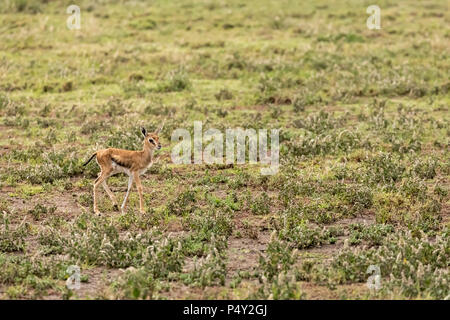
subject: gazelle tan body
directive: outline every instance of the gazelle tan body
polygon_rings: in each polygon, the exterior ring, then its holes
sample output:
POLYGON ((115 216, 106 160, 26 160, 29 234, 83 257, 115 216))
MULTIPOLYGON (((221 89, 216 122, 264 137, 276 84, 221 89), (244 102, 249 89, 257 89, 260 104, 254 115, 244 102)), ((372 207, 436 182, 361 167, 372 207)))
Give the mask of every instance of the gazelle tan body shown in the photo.
POLYGON ((158 135, 162 127, 153 133, 149 133, 142 127, 142 134, 144 135, 143 150, 137 151, 124 150, 124 149, 111 148, 100 150, 93 154, 89 160, 83 165, 87 165, 95 156, 97 162, 101 169, 99 176, 94 182, 93 199, 93 205, 95 214, 100 214, 97 205, 97 190, 99 185, 102 185, 113 203, 115 208, 118 210, 118 204, 114 195, 107 185, 106 181, 109 176, 122 172, 129 176, 127 193, 121 206, 121 212, 125 211, 130 192, 133 182, 135 182, 138 190, 140 205, 140 213, 144 212, 143 198, 142 194, 143 190, 140 177, 145 171, 153 165, 153 153, 154 149, 160 150, 161 146, 158 135))

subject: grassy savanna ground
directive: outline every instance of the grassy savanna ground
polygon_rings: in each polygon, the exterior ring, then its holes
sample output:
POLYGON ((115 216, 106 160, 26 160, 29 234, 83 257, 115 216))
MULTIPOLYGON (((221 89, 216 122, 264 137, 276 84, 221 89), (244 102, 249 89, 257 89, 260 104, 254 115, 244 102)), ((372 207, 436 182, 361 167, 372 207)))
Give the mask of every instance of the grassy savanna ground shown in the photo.
MULTIPOLYGON (((368 1, 100 1, 1 0, 0 9, 0 298, 109 298, 205 298, 344 299, 349 298, 442 299, 450 295, 449 164, 449 60, 450 17, 447 1, 376 1, 381 10, 381 30, 369 30, 366 25, 368 1), (176 127, 192 129, 194 120, 203 120, 203 128, 280 128, 281 168, 275 176, 261 176, 258 165, 175 165, 170 160, 171 134, 176 127), (99 170, 94 161, 84 169, 81 164, 97 149, 107 147, 141 149, 140 125, 152 129, 168 118, 161 139, 160 162, 142 177, 147 213, 138 214, 138 193, 133 189, 127 214, 116 212, 102 189, 100 199, 101 218, 92 212, 92 184, 99 170), (68 30, 66 8, 73 2, 81 7, 81 30, 68 30), (65 285, 69 264, 81 267, 81 289, 69 291, 65 285), (366 285, 369 264, 381 267, 381 290, 371 292, 366 285)), ((126 193, 127 177, 119 175, 108 179, 120 202, 126 193)))

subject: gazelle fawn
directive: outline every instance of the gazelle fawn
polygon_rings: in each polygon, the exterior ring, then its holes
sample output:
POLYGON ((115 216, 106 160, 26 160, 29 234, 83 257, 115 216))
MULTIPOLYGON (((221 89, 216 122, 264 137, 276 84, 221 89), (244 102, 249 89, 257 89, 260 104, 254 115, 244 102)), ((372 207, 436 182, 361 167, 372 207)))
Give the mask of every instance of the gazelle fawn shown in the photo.
POLYGON ((116 198, 106 183, 107 178, 120 172, 126 173, 129 176, 127 192, 121 206, 122 214, 125 210, 133 182, 136 183, 140 204, 140 212, 144 214, 143 191, 140 176, 145 173, 147 169, 151 167, 153 163, 153 153, 154 149, 161 149, 158 135, 164 125, 164 123, 159 129, 152 133, 147 132, 145 128, 141 130, 144 137, 143 146, 143 150, 138 151, 134 151, 114 148, 110 148, 96 151, 84 165, 85 166, 95 157, 97 162, 101 169, 101 171, 94 183, 93 194, 93 206, 95 214, 100 215, 97 205, 97 189, 101 184, 113 203, 116 210, 118 210, 118 204, 116 198))

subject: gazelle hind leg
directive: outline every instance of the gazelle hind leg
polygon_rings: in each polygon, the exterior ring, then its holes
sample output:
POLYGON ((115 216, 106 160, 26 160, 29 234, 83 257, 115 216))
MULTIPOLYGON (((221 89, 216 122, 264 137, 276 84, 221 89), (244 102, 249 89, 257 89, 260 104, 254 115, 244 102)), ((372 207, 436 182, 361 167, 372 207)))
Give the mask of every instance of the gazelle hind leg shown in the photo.
POLYGON ((131 175, 129 175, 128 185, 127 192, 123 201, 123 202, 121 206, 121 210, 123 214, 124 213, 126 208, 128 199, 129 197, 130 191, 132 187, 133 181, 133 176, 131 175))
POLYGON ((114 206, 114 209, 117 210, 118 210, 118 204, 116 198, 110 189, 107 184, 106 179, 105 179, 102 184, 103 187, 106 192, 110 198, 114 206))
POLYGON ((98 210, 97 203, 97 190, 98 186, 104 182, 109 175, 109 172, 102 171, 99 176, 95 181, 94 183, 93 198, 93 205, 94 213, 98 215, 100 215, 100 211, 98 210))

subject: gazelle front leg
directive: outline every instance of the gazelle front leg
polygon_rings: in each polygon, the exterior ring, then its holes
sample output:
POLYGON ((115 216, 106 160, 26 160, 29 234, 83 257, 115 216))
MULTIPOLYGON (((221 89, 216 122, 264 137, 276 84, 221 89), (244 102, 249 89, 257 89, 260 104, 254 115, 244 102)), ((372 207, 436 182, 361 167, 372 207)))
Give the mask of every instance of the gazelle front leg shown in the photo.
POLYGON ((118 210, 118 206, 117 201, 114 195, 107 185, 106 180, 102 182, 104 189, 110 198, 114 206, 114 209, 117 210, 118 210))
POLYGON ((139 177, 139 173, 137 172, 136 171, 133 175, 133 177, 136 182, 136 184, 139 196, 140 208, 140 213, 143 214, 145 213, 144 209, 143 200, 143 193, 142 195, 143 190, 141 182, 139 177))
POLYGON ((129 175, 128 186, 127 192, 123 202, 121 206, 121 212, 124 213, 125 213, 126 205, 127 207, 127 202, 129 197, 130 191, 132 187, 133 181, 133 175, 129 175))

